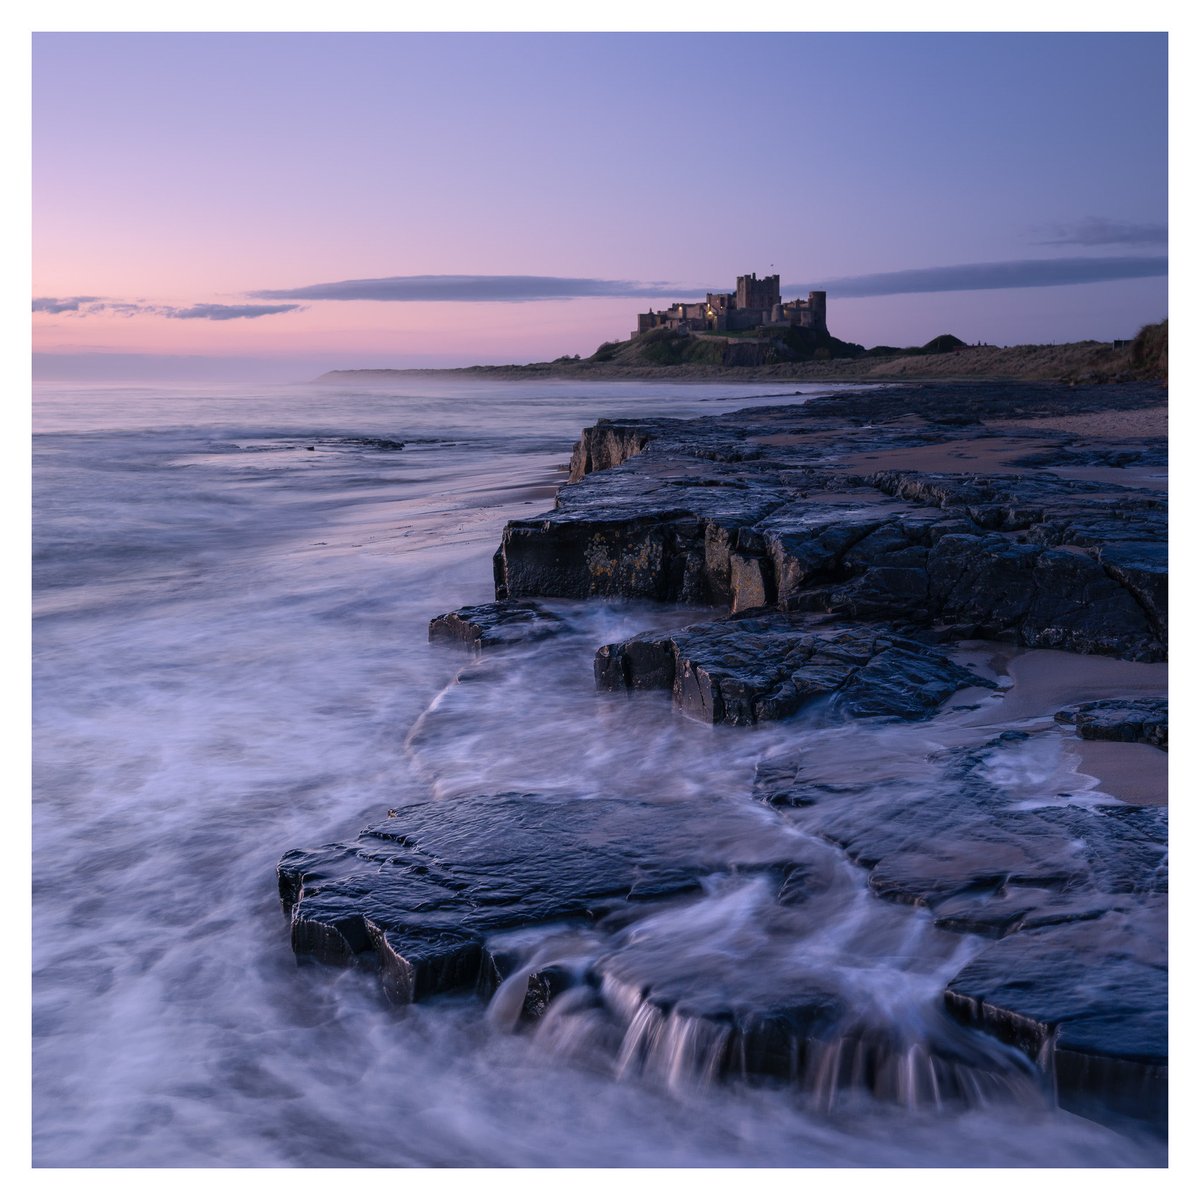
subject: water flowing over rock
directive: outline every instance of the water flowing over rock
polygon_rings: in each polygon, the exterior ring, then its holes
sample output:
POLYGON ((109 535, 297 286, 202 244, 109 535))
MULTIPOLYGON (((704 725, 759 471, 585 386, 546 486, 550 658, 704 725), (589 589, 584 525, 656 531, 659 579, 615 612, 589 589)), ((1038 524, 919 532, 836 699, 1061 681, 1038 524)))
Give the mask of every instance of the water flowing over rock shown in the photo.
POLYGON ((1059 1102, 1090 1115, 1107 1107, 1144 1121, 1163 1122, 1167 1114, 1167 978, 1164 897, 1157 904, 1122 907, 1096 917, 1094 922, 1034 930, 1009 938, 975 958, 946 988, 950 1010, 1013 1043, 1044 1064, 1056 1083, 1059 1102), (1077 969, 1081 956, 1088 969, 1077 969))
POLYGON ((958 962, 957 940, 927 926, 917 944, 901 919, 872 919, 853 874, 829 847, 811 841, 798 861, 729 863, 713 853, 689 863, 687 839, 665 837, 654 807, 598 798, 524 795, 469 797, 404 805, 352 842, 284 856, 279 868, 281 895, 292 922, 292 947, 299 956, 342 967, 357 961, 377 969, 387 998, 400 1005, 464 987, 491 998, 493 1019, 510 1026, 536 1023, 540 1039, 576 1055, 606 1047, 616 1075, 649 1074, 675 1088, 729 1079, 786 1081, 819 1110, 835 1109, 845 1093, 865 1092, 881 1100, 914 1106, 963 1106, 990 1098, 1037 1097, 1040 1088, 1033 1065, 987 1038, 959 1027, 941 1008, 920 963, 929 952, 958 962), (864 989, 861 967, 886 947, 889 965, 864 989), (731 948, 749 937, 763 945, 753 971, 731 948))
MULTIPOLYGON (((668 691, 679 714, 751 739, 779 732, 742 787, 703 803, 749 806, 769 821, 780 850, 738 857, 650 798, 586 791, 466 793, 446 770, 429 797, 411 796, 354 840, 283 856, 278 882, 299 957, 376 967, 388 997, 403 1004, 443 991, 475 989, 501 1028, 526 1028, 549 1049, 681 1087, 732 1079, 786 1081, 806 1103, 830 1111, 853 1093, 912 1107, 1054 1102, 1102 1120, 1142 1120, 1161 1133, 1166 1117, 1166 808, 1122 804, 1079 768, 1079 738, 1166 746, 1166 697, 1156 693, 1167 646, 1165 446, 1076 431, 1076 418, 1159 401, 1148 389, 936 385, 889 389, 696 420, 605 420, 584 431, 552 513, 508 523, 493 562, 497 601, 433 618, 429 639, 511 650, 461 673, 429 712, 462 725, 471 687, 493 680, 520 645, 570 628, 539 599, 638 601, 703 608, 711 615, 604 642, 595 652, 596 718, 668 691), (1060 660, 1099 655, 1134 674, 1129 695, 1117 683, 1048 685, 1017 702, 1011 663, 1024 653, 1060 660)), ((436 749, 432 717, 413 730, 436 749)))
MULTIPOLYGON (((687 843, 665 841, 653 805, 602 798, 506 794, 401 803, 384 822, 364 830, 355 841, 285 855, 278 867, 281 898, 291 921, 294 951, 333 965, 347 965, 368 952, 379 956, 386 994, 398 1003, 461 986, 490 987, 495 981, 482 974, 486 936, 498 931, 572 919, 595 920, 622 905, 656 899, 698 888, 702 876, 727 865, 714 855, 689 861, 687 843)), ((791 864, 754 863, 744 869, 784 869, 791 864)))

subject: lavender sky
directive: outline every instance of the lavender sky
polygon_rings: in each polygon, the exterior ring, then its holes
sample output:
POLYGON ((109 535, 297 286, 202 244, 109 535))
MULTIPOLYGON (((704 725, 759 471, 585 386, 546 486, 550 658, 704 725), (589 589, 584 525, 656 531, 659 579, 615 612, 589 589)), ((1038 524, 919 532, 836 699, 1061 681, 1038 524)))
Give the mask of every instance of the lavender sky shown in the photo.
POLYGON ((592 352, 600 342, 629 336, 638 311, 732 287, 739 273, 780 273, 786 299, 825 287, 831 333, 862 344, 920 344, 941 333, 1000 344, 1122 338, 1167 315, 1167 36, 1159 34, 86 34, 35 34, 33 76, 34 351, 37 377, 305 378, 329 368, 523 362, 592 352))

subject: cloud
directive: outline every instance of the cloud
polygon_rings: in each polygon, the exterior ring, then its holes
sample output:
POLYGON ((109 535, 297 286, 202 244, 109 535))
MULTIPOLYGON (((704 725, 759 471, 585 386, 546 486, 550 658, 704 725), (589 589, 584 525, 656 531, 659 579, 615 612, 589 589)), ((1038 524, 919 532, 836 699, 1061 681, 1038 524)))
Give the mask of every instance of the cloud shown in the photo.
POLYGON ((674 299, 698 290, 673 283, 523 275, 419 275, 338 281, 285 289, 260 290, 246 293, 254 298, 272 300, 301 300, 419 302, 522 302, 539 300, 608 297, 646 297, 674 299))
MULTIPOLYGON (((525 275, 424 275, 338 281, 286 289, 269 289, 245 293, 256 300, 294 302, 235 304, 202 303, 181 307, 109 300, 97 297, 35 298, 33 312, 73 314, 80 317, 103 313, 125 316, 156 315, 170 319, 223 321, 250 319, 302 310, 302 301, 473 302, 519 302, 581 298, 650 298, 678 301, 728 289, 729 283, 709 288, 675 283, 525 275)), ((782 289, 785 298, 821 289, 840 299, 905 294, 1046 287, 1162 276, 1167 274, 1166 255, 1069 257, 924 268, 785 285, 782 289)), ((1098 237, 1102 226, 1113 236, 1118 224, 1089 218, 1098 237)))
POLYGON ((44 297, 34 298, 32 302, 32 311, 53 314, 58 314, 66 312, 78 312, 83 305, 94 304, 100 297, 84 296, 62 298, 44 297))
POLYGON ((251 319, 274 314, 297 311, 305 307, 299 304, 251 305, 197 304, 187 308, 162 309, 163 315, 173 319, 188 320, 197 319, 214 320, 251 319))
POLYGON ((786 285, 784 295, 802 294, 810 290, 824 290, 835 298, 859 298, 900 294, 1012 289, 1058 286, 1161 276, 1168 274, 1166 256, 1128 257, 1113 256, 1022 260, 919 269, 835 279, 815 283, 786 285))
POLYGON ((72 313, 81 317, 103 314, 131 317, 149 315, 184 320, 219 320, 248 319, 300 310, 305 306, 298 304, 196 304, 186 308, 131 302, 106 300, 102 298, 82 296, 60 299, 43 297, 33 299, 32 311, 55 314, 72 313))
POLYGON ((1118 221, 1097 217, 1089 217, 1070 224, 1057 224, 1042 226, 1038 230, 1048 236, 1034 244, 1049 245, 1081 245, 1090 246, 1113 245, 1166 245, 1168 240, 1167 225, 1154 223, 1142 224, 1118 221))

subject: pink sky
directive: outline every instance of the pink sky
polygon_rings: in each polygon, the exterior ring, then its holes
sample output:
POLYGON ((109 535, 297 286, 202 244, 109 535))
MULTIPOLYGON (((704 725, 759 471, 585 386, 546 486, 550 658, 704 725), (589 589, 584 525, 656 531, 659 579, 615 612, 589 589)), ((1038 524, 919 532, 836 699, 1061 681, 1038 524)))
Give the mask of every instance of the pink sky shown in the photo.
POLYGON ((34 49, 34 297, 50 308, 91 296, 73 312, 34 312, 33 345, 38 354, 198 355, 341 366, 527 361, 592 352, 600 342, 628 336, 639 311, 733 286, 738 273, 779 271, 786 285, 850 280, 830 293, 830 332, 861 344, 919 344, 941 333, 999 343, 1127 337, 1166 314, 1166 39, 1164 35, 535 35, 36 34, 34 49), (577 299, 482 302, 288 298, 287 293, 325 283, 428 276, 543 277, 580 283, 577 299), (1044 261, 1132 266, 1083 282, 1030 287, 1021 272, 1044 261), (921 293, 887 292, 878 279, 896 272, 924 272, 921 293), (961 284, 982 264, 1022 268, 995 285, 961 284), (213 306, 302 307, 211 320, 213 306), (661 296, 616 293, 619 283, 668 285, 661 296))

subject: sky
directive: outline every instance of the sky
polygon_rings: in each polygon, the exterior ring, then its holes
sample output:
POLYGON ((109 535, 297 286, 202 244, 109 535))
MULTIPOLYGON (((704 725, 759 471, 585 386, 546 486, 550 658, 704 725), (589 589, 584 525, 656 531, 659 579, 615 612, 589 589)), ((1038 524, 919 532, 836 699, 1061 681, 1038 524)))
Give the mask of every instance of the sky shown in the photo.
POLYGON ((1124 338, 1167 316, 1167 35, 1150 33, 579 33, 61 33, 33 35, 33 340, 35 377, 308 377, 325 369, 525 362, 593 352, 601 342, 628 337, 639 312, 733 288, 738 274, 780 274, 785 300, 825 288, 832 334, 867 346, 921 344, 942 333, 1000 345, 1124 338))

